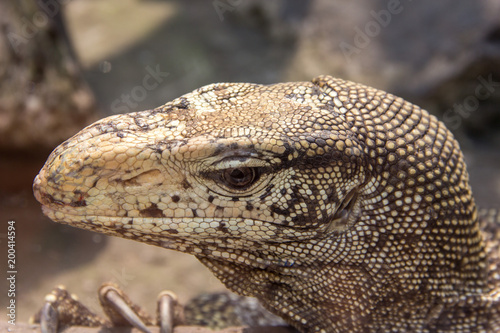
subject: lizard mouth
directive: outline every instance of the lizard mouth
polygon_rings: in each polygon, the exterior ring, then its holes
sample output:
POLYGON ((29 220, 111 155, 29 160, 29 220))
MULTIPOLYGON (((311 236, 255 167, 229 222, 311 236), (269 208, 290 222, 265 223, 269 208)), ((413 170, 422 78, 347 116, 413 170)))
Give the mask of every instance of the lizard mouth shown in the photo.
POLYGON ((257 220, 240 218, 186 217, 182 218, 168 217, 133 217, 97 214, 80 210, 70 206, 46 205, 42 203, 42 211, 47 217, 56 222, 83 229, 99 232, 124 238, 138 240, 167 248, 171 248, 170 244, 196 239, 200 241, 205 240, 212 240, 220 238, 220 232, 224 234, 226 239, 232 239, 236 248, 238 243, 248 240, 269 243, 287 243, 295 240, 299 237, 306 239, 315 238, 317 233, 306 230, 301 230, 301 235, 297 234, 298 230, 291 228, 283 228, 279 225, 257 220), (262 228, 269 229, 268 233, 259 232, 262 228))

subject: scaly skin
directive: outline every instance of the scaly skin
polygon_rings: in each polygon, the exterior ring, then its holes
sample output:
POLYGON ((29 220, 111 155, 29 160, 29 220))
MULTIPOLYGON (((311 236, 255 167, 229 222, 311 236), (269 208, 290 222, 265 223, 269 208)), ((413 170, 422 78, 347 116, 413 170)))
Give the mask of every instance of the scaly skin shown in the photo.
POLYGON ((500 330, 500 286, 497 261, 498 257, 498 236, 485 238, 481 231, 461 152, 451 133, 437 119, 418 107, 383 91, 322 75, 311 82, 282 83, 268 86, 242 83, 221 83, 203 87, 153 110, 107 117, 87 127, 54 150, 34 182, 34 192, 46 215, 57 222, 193 254, 229 288, 239 294, 255 296, 267 307, 303 332, 380 332, 389 330, 411 332, 492 332, 500 330))

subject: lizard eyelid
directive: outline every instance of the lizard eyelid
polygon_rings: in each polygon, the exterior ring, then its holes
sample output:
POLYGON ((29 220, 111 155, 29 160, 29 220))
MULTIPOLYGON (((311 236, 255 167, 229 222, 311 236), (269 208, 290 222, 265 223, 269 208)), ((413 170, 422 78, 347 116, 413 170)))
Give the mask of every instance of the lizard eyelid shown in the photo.
POLYGON ((262 159, 257 158, 249 156, 229 156, 231 157, 226 157, 213 163, 210 167, 210 169, 215 170, 222 170, 231 168, 252 167, 264 167, 269 165, 269 163, 262 159))

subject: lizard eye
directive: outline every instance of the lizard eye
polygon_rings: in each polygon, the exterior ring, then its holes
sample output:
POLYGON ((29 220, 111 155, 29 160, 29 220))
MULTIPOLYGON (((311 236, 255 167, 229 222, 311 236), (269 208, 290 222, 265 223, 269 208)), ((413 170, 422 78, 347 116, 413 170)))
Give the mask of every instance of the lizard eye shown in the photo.
POLYGON ((243 189, 251 185, 257 180, 258 176, 257 168, 247 167, 242 167, 240 168, 230 168, 222 170, 222 179, 225 184, 230 187, 236 189, 243 189))

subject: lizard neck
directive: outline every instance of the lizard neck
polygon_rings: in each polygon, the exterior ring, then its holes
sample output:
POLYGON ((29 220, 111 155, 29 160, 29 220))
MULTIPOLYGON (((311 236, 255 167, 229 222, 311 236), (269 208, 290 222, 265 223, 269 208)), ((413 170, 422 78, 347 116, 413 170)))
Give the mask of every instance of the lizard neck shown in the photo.
POLYGON ((257 297, 266 308, 300 330, 306 332, 370 332, 396 330, 436 329, 443 326, 450 332, 462 329, 490 328, 491 316, 500 315, 500 302, 494 303, 475 294, 444 298, 437 297, 419 290, 407 291, 403 283, 386 277, 374 278, 363 268, 350 266, 330 268, 320 265, 297 267, 288 267, 282 270, 250 269, 246 266, 205 258, 199 258, 229 289, 241 295, 257 297), (479 314, 471 322, 470 313, 479 314))
MULTIPOLYGON (((492 312, 493 303, 481 297, 481 292, 485 285, 485 281, 478 279, 474 281, 454 281, 459 274, 446 274, 438 269, 428 271, 425 279, 416 285, 413 280, 418 276, 423 277, 422 272, 416 272, 414 267, 403 267, 393 270, 393 263, 369 266, 358 263, 352 258, 346 258, 354 253, 350 251, 344 256, 331 256, 330 260, 305 262, 289 260, 277 264, 257 267, 250 267, 246 264, 205 257, 198 257, 229 289, 241 295, 257 297, 268 310, 281 317, 298 329, 305 332, 361 332, 421 327, 422 329, 442 325, 452 331, 456 328, 466 327, 470 325, 469 317, 465 315, 471 311, 479 315, 474 322, 482 322, 487 329, 489 320, 484 314, 492 312), (455 289, 449 287, 451 283, 455 284, 455 289), (457 318, 466 318, 462 323, 457 318)), ((334 248, 340 244, 320 243, 315 246, 334 248)), ((374 255, 368 262, 381 262, 381 258, 376 258, 376 252, 370 252, 374 255)))

